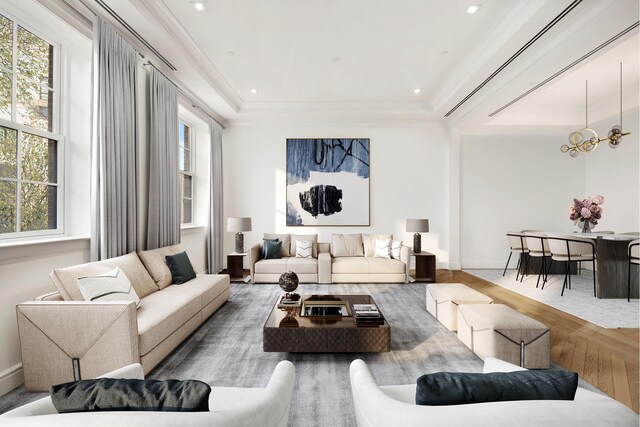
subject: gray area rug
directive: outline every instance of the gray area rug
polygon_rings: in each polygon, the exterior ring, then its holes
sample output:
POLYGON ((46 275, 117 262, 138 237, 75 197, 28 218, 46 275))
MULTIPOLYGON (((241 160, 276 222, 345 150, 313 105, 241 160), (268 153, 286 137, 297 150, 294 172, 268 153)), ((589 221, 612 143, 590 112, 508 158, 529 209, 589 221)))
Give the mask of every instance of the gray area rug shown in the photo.
MULTIPOLYGON (((329 425, 356 426, 349 379, 349 366, 352 360, 360 358, 366 361, 378 383, 384 385, 413 383, 422 374, 443 371, 466 372, 480 372, 484 363, 458 340, 455 333, 450 332, 425 311, 425 284, 384 285, 380 284, 328 285, 300 285, 298 292, 304 294, 371 294, 391 324, 392 352, 376 354, 350 354, 266 353, 262 351, 262 327, 277 298, 282 292, 277 285, 254 285, 232 284, 230 300, 155 369, 147 377, 158 379, 199 379, 213 386, 265 387, 277 363, 282 360, 289 360, 296 366, 296 382, 290 418, 290 426, 324 426, 329 425)), ((27 392, 21 387, 0 398, 0 413, 41 397, 46 394, 27 392)))

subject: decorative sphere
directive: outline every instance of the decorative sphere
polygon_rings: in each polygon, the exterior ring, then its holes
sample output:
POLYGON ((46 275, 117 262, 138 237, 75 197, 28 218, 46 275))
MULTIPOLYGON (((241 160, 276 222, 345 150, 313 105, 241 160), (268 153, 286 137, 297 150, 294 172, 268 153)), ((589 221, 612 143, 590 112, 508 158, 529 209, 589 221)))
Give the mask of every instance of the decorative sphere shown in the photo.
POLYGON ((279 281, 279 285, 281 289, 288 293, 293 292, 298 287, 299 283, 299 278, 295 272, 285 272, 280 276, 279 281))

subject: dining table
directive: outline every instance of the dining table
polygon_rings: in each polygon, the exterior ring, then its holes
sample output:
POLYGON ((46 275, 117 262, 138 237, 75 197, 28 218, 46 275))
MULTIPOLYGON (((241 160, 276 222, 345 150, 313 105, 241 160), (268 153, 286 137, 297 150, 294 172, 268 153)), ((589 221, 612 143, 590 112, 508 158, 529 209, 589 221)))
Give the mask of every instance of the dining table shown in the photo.
MULTIPOLYGON (((575 233, 563 231, 558 232, 544 231, 536 231, 535 234, 541 234, 572 238, 577 237, 591 239, 595 242, 596 262, 596 298, 627 298, 629 268, 628 247, 630 242, 639 238, 636 234, 617 234, 593 232, 589 233, 575 233)), ((639 298, 639 276, 636 269, 631 269, 631 281, 630 298, 639 298)), ((554 263, 554 267, 548 274, 564 274, 564 267, 559 263, 554 263)), ((527 274, 538 273, 536 264, 527 267, 527 274)), ((570 274, 578 274, 577 263, 572 263, 570 274)))

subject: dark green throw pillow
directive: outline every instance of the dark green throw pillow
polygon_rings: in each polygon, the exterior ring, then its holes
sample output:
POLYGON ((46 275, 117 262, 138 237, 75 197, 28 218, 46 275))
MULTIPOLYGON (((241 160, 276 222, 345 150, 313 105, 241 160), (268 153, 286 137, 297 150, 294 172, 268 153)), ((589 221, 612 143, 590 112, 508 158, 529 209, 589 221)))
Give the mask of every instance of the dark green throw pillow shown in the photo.
POLYGON ((165 259, 172 276, 172 282, 175 284, 182 284, 196 277, 196 274, 188 257, 185 251, 170 256, 166 256, 165 259))
POLYGON ((263 239, 263 242, 261 255, 262 259, 265 259, 266 251, 266 243, 267 241, 272 242, 278 242, 279 240, 279 238, 275 238, 273 239, 263 239))
POLYGON ((264 255, 263 259, 281 259, 281 249, 282 241, 275 241, 265 240, 263 245, 264 251, 264 255))
POLYGON ((83 380, 52 386, 50 390, 51 400, 58 413, 64 413, 98 411, 159 411, 182 412, 205 412, 209 410, 208 402, 211 389, 209 385, 203 382, 195 380, 180 381, 176 380, 147 380, 103 378, 99 379, 83 380))
POLYGON ((443 372, 425 375, 421 376, 417 381, 416 394, 416 405, 452 405, 504 401, 529 400, 573 400, 577 389, 578 381, 578 373, 566 371, 518 371, 506 373, 501 372, 484 374, 478 373, 455 373, 443 372))

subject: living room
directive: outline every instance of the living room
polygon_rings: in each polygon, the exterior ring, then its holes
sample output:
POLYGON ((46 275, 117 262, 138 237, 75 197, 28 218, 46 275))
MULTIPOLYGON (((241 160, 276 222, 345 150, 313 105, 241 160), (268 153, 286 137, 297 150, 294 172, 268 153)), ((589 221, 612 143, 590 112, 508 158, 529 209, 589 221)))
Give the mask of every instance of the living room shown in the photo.
MULTIPOLYGON (((264 388, 282 360, 295 380, 282 425, 386 425, 362 420, 349 377, 351 362, 362 358, 379 386, 414 385, 421 375, 439 372, 480 373, 491 363, 485 354, 479 355, 429 307, 429 285, 458 283, 547 327, 549 368, 579 373, 579 389, 610 397, 638 414, 639 307, 636 241, 640 229, 639 70, 638 3, 630 0, 524 1, 341 2, 140 0, 5 0, 0 6, 0 150, 0 278, 0 413, 43 399, 49 386, 78 379, 71 368, 76 362, 88 380, 138 361, 148 379, 202 380, 223 403, 224 387, 264 388), (64 370, 44 366, 35 343, 29 355, 21 320, 34 319, 38 296, 60 291, 60 299, 75 300, 58 271, 137 252, 135 261, 156 284, 143 300, 166 292, 164 256, 185 251, 195 274, 223 278, 197 310, 199 321, 152 345, 141 338, 131 355, 115 357, 102 372, 80 356, 60 355, 64 370), (284 293, 277 282, 287 271, 295 271, 299 295, 371 295, 391 330, 385 351, 263 351, 264 328, 275 303, 284 293), (101 42, 99 28, 127 49, 128 75, 111 87, 97 50, 101 42), (307 188, 328 156, 337 164, 328 182, 316 182, 315 193, 297 190, 294 168, 306 164, 307 188), (295 237, 312 243, 311 267, 301 267, 295 237), (271 236, 280 246, 272 260, 255 248, 271 236), (62 378, 37 391, 29 389, 28 379, 62 378), (123 160, 106 167, 111 139, 123 160), (340 190, 341 200, 330 209, 328 184, 340 190), (154 142, 169 139, 173 155, 164 156, 154 142), (554 253, 547 245, 565 242, 568 254, 554 253), (179 178, 178 188, 163 187, 168 174, 179 178), (388 255, 375 256, 377 242, 387 242, 388 255), (40 200, 29 195, 29 188, 48 189, 40 200), (568 249, 573 239, 587 248, 577 254, 568 249), (162 252, 158 268, 156 250, 180 244, 179 250, 162 252), (37 139, 46 150, 28 154, 37 139), (162 100, 168 90, 174 100, 169 109, 162 100), (47 171, 41 178, 25 175, 39 168, 47 171), (313 147, 313 161, 300 157, 313 147), (302 200, 324 199, 311 207, 302 200), (394 241, 403 249, 394 258, 394 241), (530 247, 540 241, 541 255, 530 247)), ((467 416, 488 424, 492 408, 477 413, 472 403, 467 416)), ((602 412, 624 424, 630 415, 612 406, 602 412)), ((51 319, 51 328, 64 335, 64 321, 51 319)), ((572 422, 550 414, 552 424, 572 422)), ((70 304, 54 298, 43 305, 70 304)), ((39 422, 35 416, 11 421, 39 422)))

